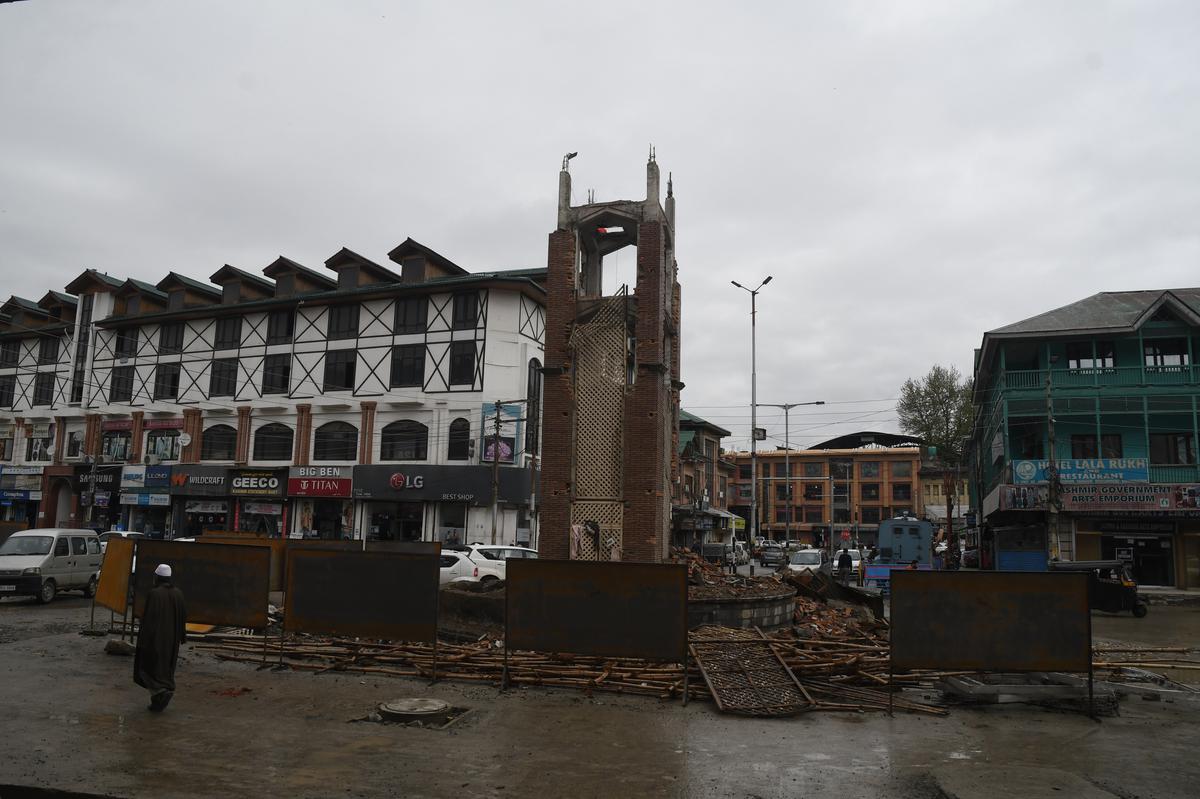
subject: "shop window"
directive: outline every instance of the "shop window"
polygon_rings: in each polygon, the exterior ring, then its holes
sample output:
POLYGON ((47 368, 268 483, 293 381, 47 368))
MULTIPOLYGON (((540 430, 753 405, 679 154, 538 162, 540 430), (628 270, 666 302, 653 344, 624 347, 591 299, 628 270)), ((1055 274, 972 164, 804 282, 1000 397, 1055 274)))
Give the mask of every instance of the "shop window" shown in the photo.
POLYGON ((295 312, 291 309, 272 311, 268 318, 267 345, 287 344, 292 342, 294 334, 295 312))
POLYGON ((11 408, 14 404, 15 397, 16 377, 15 375, 0 376, 0 408, 11 408))
POLYGON ((325 366, 323 387, 325 391, 353 390, 355 385, 356 349, 327 351, 325 358, 325 366))
POLYGON ((32 437, 27 440, 26 462, 39 462, 52 460, 53 437, 32 437))
POLYGON ((115 357, 118 359, 126 359, 136 357, 139 328, 133 327, 118 330, 116 334, 115 347, 115 357))
POLYGON ((475 379, 476 355, 476 345, 474 341, 466 341, 451 343, 449 381, 451 385, 474 385, 475 379))
POLYGON ((82 431, 73 431, 68 434, 66 445, 66 458, 76 458, 80 457, 82 453, 83 435, 82 431))
POLYGON ((178 395, 180 368, 180 364, 159 364, 156 368, 154 390, 154 399, 158 400, 165 399, 176 399, 178 395))
POLYGON ((476 328, 478 321, 478 292, 473 292, 455 293, 453 300, 452 329, 458 330, 476 328))
POLYGON ((912 500, 912 485, 908 483, 892 484, 892 500, 906 502, 912 500))
POLYGON ((20 353, 20 340, 5 340, 0 346, 0 367, 13 367, 18 365, 20 353))
MULTIPOLYGON (((237 433, 236 429, 229 425, 215 425, 204 430, 202 437, 201 460, 234 460, 235 456, 237 433)), ((287 450, 290 458, 290 429, 287 450)), ((257 451, 254 457, 258 458, 257 451)))
POLYGON ((1152 464, 1163 465, 1196 464, 1193 437, 1191 433, 1150 433, 1150 459, 1152 464))
MULTIPOLYGON (((294 432, 290 427, 281 423, 271 423, 258 428, 255 434, 253 452, 254 460, 270 461, 275 460, 280 461, 291 460, 292 456, 294 432)), ((236 430, 234 434, 236 440, 236 430)))
POLYGON ((47 406, 53 404, 53 398, 55 379, 55 374, 51 372, 41 373, 36 375, 34 385, 33 406, 47 406))
POLYGON ((235 397, 237 386, 238 364, 238 358, 213 360, 211 369, 209 393, 209 397, 235 397))
POLYGON ((164 461, 178 460, 180 451, 179 430, 162 430, 160 431, 152 431, 147 435, 147 439, 145 452, 146 456, 153 456, 164 461))
POLYGON ((57 363, 59 352, 59 340, 56 335, 49 334, 43 336, 39 341, 38 365, 53 365, 57 363))
POLYGON ((543 379, 541 362, 535 358, 529 361, 527 374, 526 417, 526 451, 532 455, 540 454, 540 432, 542 385, 543 379))
POLYGON ((470 459, 471 439, 470 422, 464 418, 457 418, 449 425, 447 460, 464 461, 470 459))
POLYGON ((183 335, 184 327, 182 323, 172 323, 161 325, 159 333, 159 355, 176 354, 181 354, 183 347, 183 335))
POLYGON ((1123 457, 1123 442, 1120 434, 1101 434, 1098 449, 1097 446, 1097 437, 1093 434, 1072 434, 1071 439, 1072 459, 1119 458, 1123 457))
POLYGON ((881 473, 881 466, 880 462, 863 462, 859 464, 860 477, 866 479, 879 478, 881 473))
POLYGON ((242 321, 241 316, 218 318, 216 325, 214 349, 218 350, 239 348, 241 343, 242 321))
POLYGON ((290 390, 290 377, 291 355, 286 353, 265 356, 263 364, 262 395, 288 394, 290 390))
POLYGON ((123 462, 128 460, 131 448, 131 433, 127 431, 111 431, 103 433, 101 441, 101 456, 104 461, 115 462, 123 462))
POLYGON ((880 485, 877 483, 866 483, 861 485, 861 499, 864 501, 878 501, 880 497, 880 485))
POLYGON ((400 298, 396 299, 394 322, 394 334, 400 334, 422 333, 426 330, 427 320, 427 298, 423 296, 400 298))
POLYGON ((357 459, 357 451, 358 431, 353 425, 343 422, 329 422, 316 429, 314 436, 314 451, 313 460, 318 461, 352 461, 357 459))
POLYGON ((411 344, 394 346, 392 352, 390 383, 390 387, 394 388, 403 387, 422 387, 424 383, 425 363, 425 344, 411 344))
POLYGON ((912 474, 912 461, 897 461, 891 463, 891 476, 894 478, 911 478, 912 474))
POLYGON ((11 436, 6 438, 0 438, 0 460, 4 461, 8 461, 12 460, 14 453, 14 440, 11 436))
POLYGON ((348 305, 330 306, 328 310, 328 316, 327 339, 332 340, 347 339, 357 337, 359 324, 359 305, 357 303, 348 305))
POLYGON ((386 425, 382 430, 380 459, 384 461, 426 460, 428 456, 428 430, 425 425, 409 420, 401 420, 386 425))
POLYGON ((134 378, 134 366, 123 366, 113 368, 110 377, 109 402, 114 403, 127 403, 132 401, 134 378))

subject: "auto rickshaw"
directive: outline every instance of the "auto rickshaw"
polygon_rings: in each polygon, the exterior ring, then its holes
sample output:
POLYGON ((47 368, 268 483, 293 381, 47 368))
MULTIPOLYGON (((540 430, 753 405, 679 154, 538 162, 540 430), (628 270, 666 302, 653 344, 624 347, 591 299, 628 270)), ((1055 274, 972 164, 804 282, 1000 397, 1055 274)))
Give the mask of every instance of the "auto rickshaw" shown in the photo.
POLYGON ((1144 617, 1148 611, 1147 605, 1138 597, 1137 584, 1130 573, 1126 562, 1119 560, 1097 560, 1095 561, 1053 561, 1048 565, 1052 571, 1085 571, 1091 574, 1089 585, 1089 605, 1091 609, 1114 613, 1129 611, 1137 618, 1144 617))

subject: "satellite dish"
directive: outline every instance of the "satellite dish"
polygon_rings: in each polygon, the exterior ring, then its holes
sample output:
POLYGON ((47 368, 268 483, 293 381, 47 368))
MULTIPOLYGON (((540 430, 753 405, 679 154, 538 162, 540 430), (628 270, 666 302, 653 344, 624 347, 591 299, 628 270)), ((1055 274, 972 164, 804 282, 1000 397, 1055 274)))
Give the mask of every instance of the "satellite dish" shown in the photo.
POLYGON ((184 432, 179 434, 178 441, 181 447, 189 446, 192 442, 192 438, 189 433, 184 432))

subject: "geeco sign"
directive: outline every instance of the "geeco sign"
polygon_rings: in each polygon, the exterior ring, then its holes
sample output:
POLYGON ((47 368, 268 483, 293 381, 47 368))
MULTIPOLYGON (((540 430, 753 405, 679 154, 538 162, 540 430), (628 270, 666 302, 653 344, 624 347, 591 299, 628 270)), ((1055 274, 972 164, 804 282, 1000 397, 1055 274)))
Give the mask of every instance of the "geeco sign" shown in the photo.
POLYGON ((286 471, 282 470, 231 470, 230 479, 230 494, 245 496, 283 496, 286 483, 286 471))

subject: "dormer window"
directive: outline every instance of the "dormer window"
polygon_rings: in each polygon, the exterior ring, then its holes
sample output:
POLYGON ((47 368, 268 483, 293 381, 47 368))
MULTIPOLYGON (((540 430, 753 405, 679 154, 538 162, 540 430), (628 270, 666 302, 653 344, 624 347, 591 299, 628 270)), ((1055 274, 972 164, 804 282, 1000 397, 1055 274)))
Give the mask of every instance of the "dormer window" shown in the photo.
POLYGON ((231 281, 223 285, 222 290, 222 304, 235 304, 240 300, 241 290, 241 283, 238 281, 231 281))
POLYGON ((183 309, 185 302, 185 291, 182 289, 177 289, 169 292, 168 298, 168 309, 174 311, 183 309))

